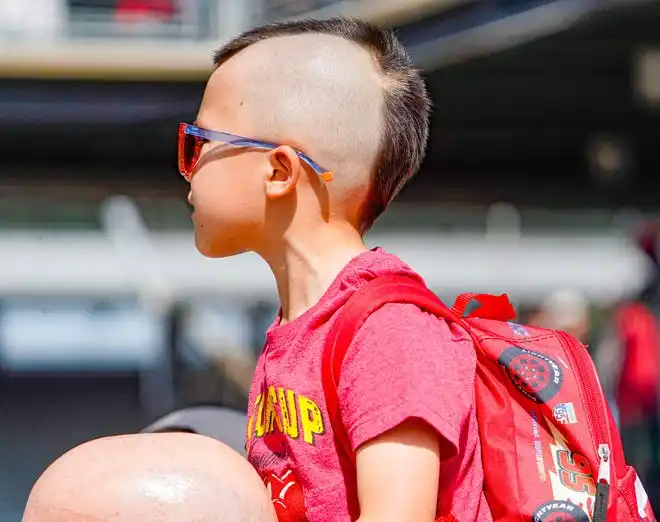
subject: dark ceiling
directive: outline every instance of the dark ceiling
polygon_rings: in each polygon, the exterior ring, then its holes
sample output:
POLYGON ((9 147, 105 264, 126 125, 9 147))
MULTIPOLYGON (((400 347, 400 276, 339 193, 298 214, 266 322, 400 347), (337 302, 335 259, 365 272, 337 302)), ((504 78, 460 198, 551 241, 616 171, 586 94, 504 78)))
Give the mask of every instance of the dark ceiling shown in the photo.
POLYGON ((660 138, 660 111, 646 106, 636 97, 633 87, 633 69, 636 52, 646 46, 660 46, 660 3, 650 3, 596 14, 567 31, 540 39, 519 47, 444 68, 428 75, 428 81, 435 100, 434 140, 429 153, 428 166, 440 170, 476 176, 485 181, 495 173, 509 175, 516 172, 549 180, 553 178, 586 178, 586 148, 589 138, 603 134, 625 137, 634 153, 638 167, 638 182, 652 182, 660 164, 660 156, 656 152, 660 138))
MULTIPOLYGON (((660 2, 645 2, 596 14, 565 31, 513 48, 428 72, 427 78, 436 106, 428 158, 422 175, 405 194, 416 199, 454 199, 482 201, 504 199, 549 205, 556 203, 578 204, 586 198, 590 204, 660 206, 653 182, 660 163, 656 150, 660 141, 660 111, 647 108, 634 97, 632 75, 635 53, 644 46, 660 46, 660 2), (597 190, 586 173, 586 143, 600 133, 624 138, 633 153, 637 175, 632 184, 619 186, 614 190, 597 190)), ((202 83, 56 82, 18 80, 0 82, 0 153, 4 159, 1 178, 52 176, 45 167, 60 166, 59 175, 118 179, 139 176, 152 183, 167 184, 163 171, 173 172, 176 123, 193 117, 203 89, 202 83)))

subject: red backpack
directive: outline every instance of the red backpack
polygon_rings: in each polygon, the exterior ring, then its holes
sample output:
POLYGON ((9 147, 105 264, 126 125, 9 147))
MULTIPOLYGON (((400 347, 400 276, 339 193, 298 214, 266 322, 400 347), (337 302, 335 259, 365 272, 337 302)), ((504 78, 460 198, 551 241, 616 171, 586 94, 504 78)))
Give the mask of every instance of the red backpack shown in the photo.
MULTIPOLYGON (((619 433, 611 415, 590 356, 582 343, 564 332, 523 326, 511 321, 516 314, 506 296, 462 294, 451 309, 421 283, 405 276, 381 276, 367 283, 348 300, 333 328, 323 358, 323 385, 329 414, 344 469, 353 470, 353 455, 338 405, 337 390, 342 362, 354 336, 369 315, 387 303, 413 304, 441 318, 458 324, 471 335, 477 354, 476 383, 476 409, 482 448, 484 475, 484 493, 495 521, 529 521, 536 522, 573 521, 578 522, 655 521, 648 498, 634 469, 626 465, 619 433), (482 305, 465 318, 464 311, 473 299, 482 305)), ((450 513, 439 513, 438 521, 456 520, 450 513)))

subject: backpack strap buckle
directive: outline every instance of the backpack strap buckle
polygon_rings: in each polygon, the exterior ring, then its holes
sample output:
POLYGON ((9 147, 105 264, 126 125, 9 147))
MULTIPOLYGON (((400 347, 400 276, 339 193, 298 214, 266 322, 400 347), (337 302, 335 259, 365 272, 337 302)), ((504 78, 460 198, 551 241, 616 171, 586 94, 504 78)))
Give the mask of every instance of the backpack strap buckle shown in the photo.
POLYGON ((465 293, 458 296, 451 311, 460 317, 465 317, 489 319, 504 321, 509 321, 516 318, 516 312, 507 294, 496 295, 486 294, 465 293), (467 306, 473 301, 477 301, 481 305, 466 315, 467 306))

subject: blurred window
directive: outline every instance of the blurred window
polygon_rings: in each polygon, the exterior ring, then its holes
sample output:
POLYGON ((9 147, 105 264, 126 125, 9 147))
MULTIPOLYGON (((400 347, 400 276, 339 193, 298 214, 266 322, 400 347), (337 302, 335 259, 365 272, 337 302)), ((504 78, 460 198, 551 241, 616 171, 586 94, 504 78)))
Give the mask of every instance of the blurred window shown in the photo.
POLYGON ((203 39, 216 36, 217 30, 215 11, 222 4, 215 0, 68 0, 71 37, 114 37, 149 38, 203 39))
MULTIPOLYGON (((341 0, 263 0, 263 14, 265 19, 280 18, 305 14, 317 10, 336 4, 341 3, 341 0)), ((353 4, 361 0, 353 0, 353 4)))

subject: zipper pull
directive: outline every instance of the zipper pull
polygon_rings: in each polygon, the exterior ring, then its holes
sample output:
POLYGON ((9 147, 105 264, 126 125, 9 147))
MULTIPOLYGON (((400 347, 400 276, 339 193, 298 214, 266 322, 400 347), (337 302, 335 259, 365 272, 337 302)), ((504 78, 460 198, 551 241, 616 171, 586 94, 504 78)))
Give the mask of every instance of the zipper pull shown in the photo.
POLYGON ((610 449, 608 444, 600 444, 598 448, 599 462, 598 476, 592 522, 604 522, 606 521, 611 479, 610 449))

